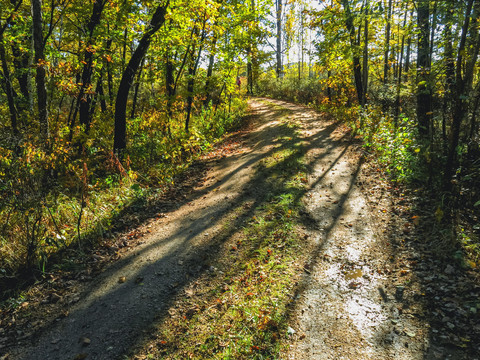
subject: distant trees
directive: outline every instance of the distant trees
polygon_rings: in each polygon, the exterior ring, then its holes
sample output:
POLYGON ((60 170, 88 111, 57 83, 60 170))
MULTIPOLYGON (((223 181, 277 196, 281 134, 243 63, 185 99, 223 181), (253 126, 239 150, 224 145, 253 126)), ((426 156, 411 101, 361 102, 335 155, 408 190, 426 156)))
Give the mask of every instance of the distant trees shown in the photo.
POLYGON ((480 103, 478 53, 480 45, 479 36, 479 2, 450 0, 446 1, 422 0, 381 1, 376 3, 365 0, 332 0, 310 10, 311 28, 317 31, 316 43, 320 81, 324 81, 326 95, 330 101, 351 101, 349 94, 355 94, 356 102, 363 107, 368 102, 373 106, 380 104, 383 111, 391 114, 396 128, 401 115, 416 120, 418 140, 424 143, 422 153, 427 161, 432 161, 432 156, 437 156, 443 170, 444 182, 447 188, 457 167, 458 147, 466 144, 462 140, 476 143, 478 148, 478 128, 476 120, 476 113, 480 103), (350 69, 350 77, 345 77, 344 68, 350 69))

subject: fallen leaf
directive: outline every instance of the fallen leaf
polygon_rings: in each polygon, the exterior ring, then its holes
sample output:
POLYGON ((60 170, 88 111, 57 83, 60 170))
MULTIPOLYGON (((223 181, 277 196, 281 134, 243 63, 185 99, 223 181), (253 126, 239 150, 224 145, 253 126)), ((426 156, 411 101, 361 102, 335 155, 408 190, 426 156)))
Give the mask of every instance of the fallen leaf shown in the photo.
POLYGON ((80 338, 79 342, 83 345, 81 346, 86 346, 90 345, 91 341, 90 339, 86 337, 81 337, 83 338, 80 338))

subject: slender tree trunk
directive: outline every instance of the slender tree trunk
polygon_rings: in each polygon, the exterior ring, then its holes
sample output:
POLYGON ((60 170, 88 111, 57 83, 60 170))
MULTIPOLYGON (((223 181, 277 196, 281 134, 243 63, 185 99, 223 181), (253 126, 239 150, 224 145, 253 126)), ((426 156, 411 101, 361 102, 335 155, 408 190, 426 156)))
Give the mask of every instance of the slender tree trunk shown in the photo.
POLYGON ((37 100, 38 113, 40 126, 40 134, 44 140, 49 138, 48 106, 48 101, 46 87, 46 77, 44 49, 43 31, 42 8, 42 0, 31 0, 31 6, 33 26, 33 42, 35 55, 34 55, 36 70, 36 74, 35 78, 36 82, 37 100))
MULTIPOLYGON (((429 55, 430 63, 432 59, 435 46, 435 35, 437 23, 437 15, 438 1, 434 1, 431 18, 432 18, 432 22, 430 34, 430 50, 429 55)), ((430 65, 431 67, 431 62, 430 65)))
POLYGON ((367 101, 368 77, 368 38, 369 24, 368 20, 369 8, 369 4, 367 0, 365 8, 365 15, 364 36, 363 59, 363 70, 362 83, 363 87, 362 96, 361 106, 364 107, 367 101))
POLYGON ((105 95, 103 85, 104 72, 103 67, 99 77, 97 81, 96 91, 96 95, 100 100, 100 105, 102 113, 106 113, 107 111, 107 104, 105 99, 105 95))
POLYGON ((453 13, 456 0, 446 0, 445 24, 444 31, 444 42, 445 44, 444 49, 446 90, 444 96, 443 101, 442 124, 442 135, 445 151, 448 147, 447 134, 446 132, 448 115, 452 113, 448 111, 451 104, 454 91, 455 75, 455 61, 453 45, 452 27, 453 21, 453 13))
POLYGON ((276 36, 276 70, 277 78, 281 78, 283 76, 282 55, 282 22, 283 4, 283 0, 276 0, 276 31, 277 29, 276 36))
POLYGON ((467 34, 469 30, 470 16, 474 0, 468 0, 462 32, 457 54, 455 81, 455 90, 453 110, 452 123, 449 142, 449 146, 444 177, 444 186, 447 191, 451 189, 451 181, 456 165, 456 149, 458 145, 460 132, 461 124, 466 112, 466 95, 470 90, 474 67, 478 53, 478 47, 475 54, 468 54, 468 49, 466 49, 467 38, 467 34), (462 75, 462 69, 465 69, 465 73, 462 75), (467 59, 466 63, 463 67, 466 57, 467 59))
POLYGON ((215 53, 214 53, 217 40, 215 36, 212 43, 212 51, 210 54, 209 58, 209 62, 207 70, 205 86, 205 93, 204 108, 208 107, 211 100, 211 91, 212 93, 211 84, 211 80, 213 72, 214 63, 215 57, 215 53))
POLYGON ((388 80, 389 62, 390 39, 391 33, 391 28, 392 6, 392 0, 389 0, 388 2, 387 19, 385 33, 385 41, 384 62, 384 70, 383 83, 386 84, 388 80))
POLYGON ((407 45, 406 50, 405 61, 405 65, 404 69, 406 74, 406 79, 408 76, 408 72, 410 68, 411 47, 412 39, 410 34, 412 33, 412 24, 413 12, 413 8, 410 13, 410 19, 408 29, 407 45))
POLYGON ((201 55, 203 48, 203 42, 205 38, 206 34, 206 18, 203 24, 203 26, 198 53, 195 58, 195 44, 192 48, 190 65, 188 70, 187 93, 187 113, 185 123, 185 130, 187 134, 189 131, 189 125, 192 108, 193 104, 194 94, 194 89, 196 72, 200 61, 201 55))
POLYGON ((417 117, 419 134, 422 139, 428 139, 429 135, 431 117, 432 115, 430 73, 430 62, 429 55, 430 51, 429 40, 430 29, 429 14, 429 0, 417 0, 417 19, 419 32, 418 39, 417 68, 417 117))
MULTIPOLYGON (((255 56, 254 52, 254 40, 252 39, 248 45, 247 54, 247 93, 251 95, 253 95, 254 81, 253 66, 254 56, 255 56)), ((250 7, 251 5, 251 12, 255 14, 255 1, 251 0, 250 7)))
POLYGON ((300 59, 299 76, 299 80, 300 82, 302 75, 303 77, 304 56, 304 7, 303 7, 299 10, 301 10, 300 15, 300 53, 301 55, 299 61, 300 59))
POLYGON ((128 96, 135 74, 139 66, 149 47, 152 37, 158 30, 164 22, 169 0, 167 0, 165 5, 159 5, 154 13, 145 33, 140 40, 137 47, 133 53, 131 58, 123 73, 118 90, 116 99, 115 108, 114 147, 114 152, 121 156, 121 152, 126 148, 126 111, 128 96))
MULTIPOLYGON (((16 22, 12 16, 9 25, 11 25, 10 30, 14 32, 14 36, 22 37, 22 42, 11 42, 10 48, 11 47, 13 58, 13 63, 15 70, 13 76, 17 79, 21 93, 23 97, 22 99, 17 99, 17 104, 20 111, 30 111, 29 105, 30 103, 29 76, 30 55, 27 50, 21 50, 20 43, 24 45, 29 45, 31 42, 31 35, 23 35, 15 28, 16 22)), ((18 9, 23 0, 10 0, 11 5, 18 9)))
MULTIPOLYGON (((76 117, 78 110, 78 98, 73 97, 72 99, 70 108, 67 120, 67 124, 69 125, 69 134, 68 138, 69 142, 71 142, 73 138, 74 129, 76 118, 76 117)), ((76 82, 74 83, 79 83, 80 79, 80 73, 77 73, 76 78, 76 82)))
POLYGON ((185 132, 188 133, 189 131, 189 125, 192 107, 193 104, 194 86, 195 75, 196 71, 194 61, 195 63, 194 54, 195 50, 195 46, 192 47, 192 52, 189 66, 188 67, 187 93, 186 115, 185 124, 185 132))
POLYGON ((170 119, 172 116, 172 105, 173 99, 175 95, 175 83, 174 72, 175 68, 168 50, 167 49, 166 60, 165 76, 166 84, 167 100, 166 107, 167 117, 170 119))
MULTIPOLYGON (((11 45, 12 50, 13 58, 14 56, 13 62, 15 69, 15 76, 17 80, 19 85, 20 91, 23 97, 22 101, 20 105, 23 110, 28 110, 28 105, 30 102, 30 93, 28 85, 29 59, 28 52, 22 52, 16 42, 11 45)), ((26 43, 27 41, 26 37, 25 39, 26 43)))
MULTIPOLYGON (((111 58, 106 58, 107 79, 108 97, 110 106, 113 106, 114 97, 113 82, 112 66, 111 62, 111 58)), ((110 50, 113 40, 112 39, 108 39, 106 45, 107 55, 110 50)))
POLYGON ((333 102, 332 101, 332 88, 330 86, 331 71, 329 68, 327 71, 327 96, 329 100, 329 103, 333 102))
POLYGON ((6 54, 3 37, 3 34, 0 34, 0 56, 4 86, 7 97, 8 109, 9 107, 11 126, 13 135, 17 136, 19 132, 18 133, 17 120, 17 110, 15 106, 15 99, 14 90, 12 86, 10 73, 6 57, 6 54))
POLYGON ((144 57, 141 62, 140 69, 137 76, 137 80, 135 84, 134 91, 134 95, 133 99, 132 108, 130 116, 131 120, 135 118, 136 108, 138 99, 138 95, 141 81, 141 75, 144 67, 145 61, 145 57, 144 57))
POLYGON ((252 54, 251 45, 249 45, 247 52, 247 92, 249 95, 253 95, 253 82, 252 63, 252 54))
POLYGON ((81 79, 82 83, 80 90, 79 99, 80 99, 79 106, 80 124, 85 126, 85 132, 88 133, 90 128, 91 120, 90 114, 92 114, 90 110, 92 100, 92 96, 89 90, 92 86, 91 79, 93 71, 93 50, 91 47, 94 43, 94 32, 95 28, 100 22, 102 12, 105 4, 105 0, 95 0, 93 7, 92 14, 87 25, 88 35, 87 46, 84 53, 84 66, 81 79))
POLYGON ((345 10, 346 22, 346 26, 349 33, 351 46, 352 46, 353 58, 353 69, 356 89, 358 101, 359 104, 362 104, 363 95, 362 72, 360 63, 360 59, 356 51, 355 30, 353 22, 353 17, 348 0, 342 0, 342 4, 345 10))
POLYGON ((411 45, 412 41, 410 35, 407 40, 406 54, 405 57, 405 64, 404 69, 407 74, 410 68, 410 63, 411 45))
MULTIPOLYGON (((394 115, 394 124, 395 130, 398 125, 398 121, 400 110, 400 94, 402 79, 403 62, 403 58, 405 42, 405 34, 402 35, 401 43, 400 52, 399 51, 400 57, 398 65, 397 84, 396 95, 394 115)), ((403 29, 405 32, 407 20, 407 10, 405 7, 405 13, 403 25, 403 29)), ((405 6, 408 7, 408 1, 405 6)))

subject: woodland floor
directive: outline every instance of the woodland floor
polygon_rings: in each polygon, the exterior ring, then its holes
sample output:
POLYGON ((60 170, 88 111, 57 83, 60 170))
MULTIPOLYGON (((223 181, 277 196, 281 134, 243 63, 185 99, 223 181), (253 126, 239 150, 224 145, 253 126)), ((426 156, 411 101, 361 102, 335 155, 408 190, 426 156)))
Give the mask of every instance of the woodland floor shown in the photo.
POLYGON ((363 156, 361 147, 342 124, 301 106, 274 100, 254 99, 250 103, 252 113, 247 124, 195 164, 167 195, 129 213, 125 221, 139 225, 112 237, 80 266, 54 272, 27 291, 17 307, 2 310, 0 318, 0 359, 104 359, 145 358, 142 348, 154 325, 181 311, 180 298, 202 293, 202 287, 220 271, 219 259, 235 242, 236 233, 264 200, 269 190, 257 172, 259 162, 284 141, 276 136, 282 125, 274 108, 286 109, 299 128, 305 152, 304 159, 309 172, 303 199, 302 225, 305 241, 299 261, 297 282, 288 314, 288 334, 278 341, 285 341, 287 351, 278 356, 285 359, 480 359, 480 285, 478 269, 468 269, 436 258, 423 225, 424 203, 415 193, 396 187, 384 179, 381 170, 363 156))

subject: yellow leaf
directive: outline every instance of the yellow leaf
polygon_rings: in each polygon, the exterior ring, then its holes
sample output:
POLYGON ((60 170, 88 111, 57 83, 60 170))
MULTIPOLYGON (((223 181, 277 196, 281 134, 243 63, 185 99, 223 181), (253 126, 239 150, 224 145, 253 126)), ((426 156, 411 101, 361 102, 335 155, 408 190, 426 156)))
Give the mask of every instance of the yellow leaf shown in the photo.
POLYGON ((440 223, 443 218, 444 214, 444 213, 440 206, 436 209, 435 213, 435 217, 437 221, 438 222, 440 223))

